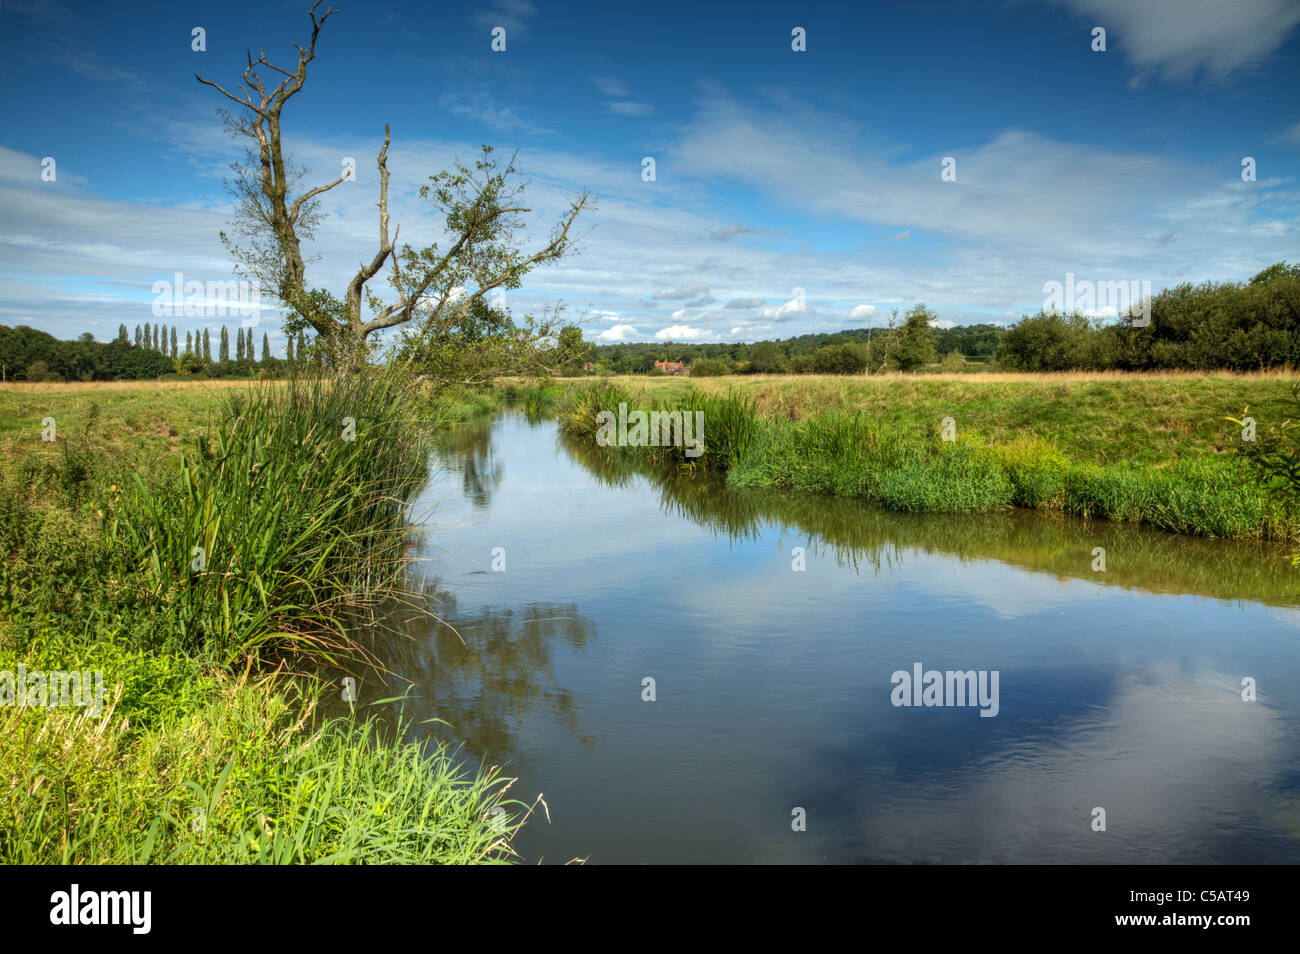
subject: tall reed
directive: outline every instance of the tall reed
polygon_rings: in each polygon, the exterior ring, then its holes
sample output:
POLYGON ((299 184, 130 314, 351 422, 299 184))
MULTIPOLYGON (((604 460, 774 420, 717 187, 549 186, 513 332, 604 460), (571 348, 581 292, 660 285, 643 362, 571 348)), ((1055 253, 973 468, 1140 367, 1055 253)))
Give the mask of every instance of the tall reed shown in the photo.
POLYGON ((399 584, 408 504, 429 475, 426 433, 391 377, 377 372, 346 377, 296 377, 283 384, 230 395, 221 419, 182 460, 180 480, 154 485, 136 477, 107 529, 117 546, 123 577, 138 580, 171 625, 165 628, 174 647, 228 661, 267 644, 293 647, 330 658, 347 646, 336 614, 346 607, 369 603, 399 584))

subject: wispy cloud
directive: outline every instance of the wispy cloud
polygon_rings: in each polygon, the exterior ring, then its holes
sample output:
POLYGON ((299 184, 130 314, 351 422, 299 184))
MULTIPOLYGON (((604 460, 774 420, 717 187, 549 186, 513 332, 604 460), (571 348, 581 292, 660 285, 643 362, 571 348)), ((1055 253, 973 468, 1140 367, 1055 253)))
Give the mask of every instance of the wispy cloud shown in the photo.
POLYGON ((531 0, 489 0, 475 14, 476 22, 485 27, 492 28, 499 26, 506 28, 507 32, 523 30, 533 22, 537 15, 537 10, 531 0))
POLYGON ((519 115, 513 107, 500 105, 488 93, 481 91, 465 91, 457 92, 447 91, 439 96, 439 105, 453 114, 467 118, 504 133, 517 131, 535 135, 550 135, 554 131, 529 121, 519 115))

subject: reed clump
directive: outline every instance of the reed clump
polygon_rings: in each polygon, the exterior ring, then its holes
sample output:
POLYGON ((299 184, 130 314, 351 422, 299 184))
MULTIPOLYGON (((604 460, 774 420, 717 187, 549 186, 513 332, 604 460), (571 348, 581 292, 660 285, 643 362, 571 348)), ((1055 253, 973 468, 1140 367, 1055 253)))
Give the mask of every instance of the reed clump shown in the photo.
POLYGON ((201 650, 224 662, 263 648, 293 648, 332 658, 347 642, 336 615, 345 608, 372 602, 399 587, 409 502, 428 478, 428 434, 392 378, 377 373, 341 378, 300 377, 281 384, 228 395, 220 419, 183 455, 177 480, 149 481, 136 474, 104 528, 122 577, 133 582, 164 619, 168 648, 189 652, 201 650))

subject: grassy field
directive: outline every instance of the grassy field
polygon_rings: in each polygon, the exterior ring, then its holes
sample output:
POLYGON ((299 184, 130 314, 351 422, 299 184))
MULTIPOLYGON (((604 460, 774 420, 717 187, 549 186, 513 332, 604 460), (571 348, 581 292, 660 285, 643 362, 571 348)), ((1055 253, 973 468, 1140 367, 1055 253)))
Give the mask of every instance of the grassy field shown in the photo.
POLYGON ((320 692, 338 692, 337 671, 323 681, 316 664, 361 656, 339 621, 400 587, 406 504, 425 479, 431 429, 496 406, 491 396, 417 403, 377 380, 332 387, 312 383, 15 385, 0 388, 0 681, 0 699, 20 672, 101 671, 108 697, 98 711, 50 699, 0 707, 0 863, 443 862, 504 861, 528 807, 504 797, 510 782, 491 769, 469 775, 445 749, 403 742, 401 730, 357 715, 328 721, 314 715, 320 692), (342 436, 343 418, 355 419, 355 437, 342 436))
POLYGON ((915 512, 986 512, 1017 506, 1137 523, 1193 535, 1294 541, 1300 537, 1300 521, 1274 489, 1254 480, 1240 459, 1241 429, 1226 419, 1250 414, 1263 429, 1297 416, 1296 374, 1131 374, 1115 373, 991 374, 976 375, 874 376, 744 376, 715 378, 625 377, 569 380, 560 419, 570 433, 593 435, 594 412, 627 400, 630 408, 677 407, 705 398, 726 410, 708 430, 707 443, 731 444, 737 425, 731 415, 750 407, 758 429, 743 455, 727 465, 728 481, 737 486, 783 488, 862 498, 890 509, 915 512), (945 419, 951 419, 950 440, 942 439, 945 419))

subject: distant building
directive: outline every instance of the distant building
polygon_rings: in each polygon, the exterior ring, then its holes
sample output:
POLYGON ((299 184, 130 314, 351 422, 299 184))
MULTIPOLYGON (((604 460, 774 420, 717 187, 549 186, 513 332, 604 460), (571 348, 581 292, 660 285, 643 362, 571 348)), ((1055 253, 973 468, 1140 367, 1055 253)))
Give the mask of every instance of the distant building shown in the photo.
POLYGON ((686 365, 682 362, 660 361, 655 361, 654 367, 662 370, 667 374, 672 375, 681 374, 686 371, 686 365))

